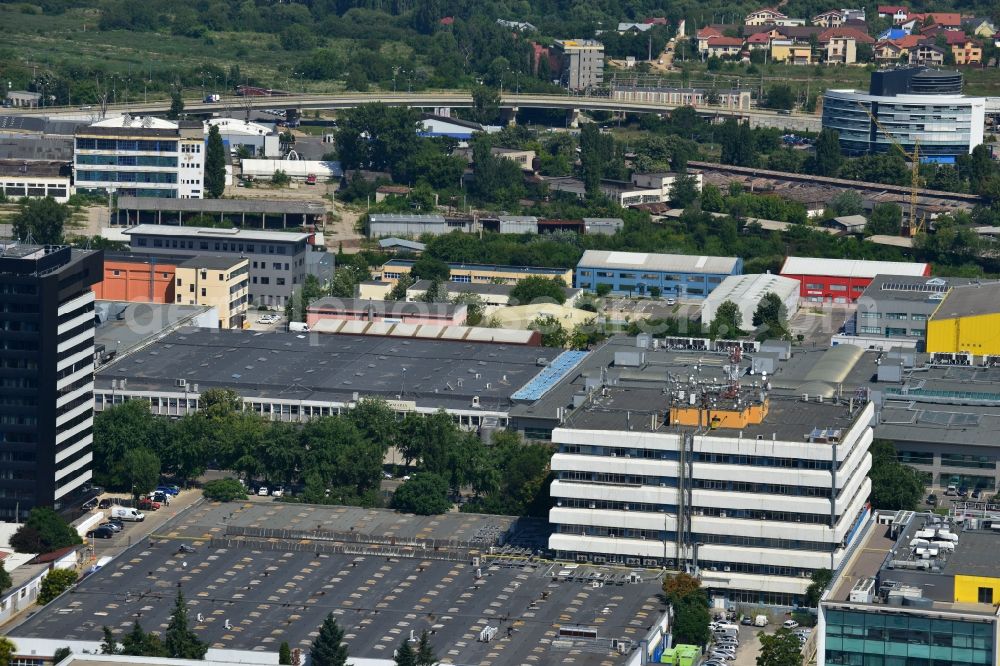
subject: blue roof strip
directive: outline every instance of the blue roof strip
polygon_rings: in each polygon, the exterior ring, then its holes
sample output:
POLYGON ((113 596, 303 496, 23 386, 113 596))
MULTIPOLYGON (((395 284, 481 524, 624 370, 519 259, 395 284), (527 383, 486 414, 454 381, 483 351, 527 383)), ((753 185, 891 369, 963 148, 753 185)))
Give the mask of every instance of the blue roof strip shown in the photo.
POLYGON ((511 400, 536 400, 542 397, 586 358, 590 352, 584 351, 566 351, 562 353, 511 396, 511 400))

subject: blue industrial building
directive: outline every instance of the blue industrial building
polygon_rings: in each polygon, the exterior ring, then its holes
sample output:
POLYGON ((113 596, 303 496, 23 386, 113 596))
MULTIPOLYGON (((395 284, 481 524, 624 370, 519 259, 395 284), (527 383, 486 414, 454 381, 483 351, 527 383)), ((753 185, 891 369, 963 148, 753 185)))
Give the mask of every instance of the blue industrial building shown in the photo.
POLYGON ((575 273, 575 287, 595 292, 600 284, 610 285, 612 294, 639 295, 648 294, 654 288, 658 288, 661 295, 685 298, 704 298, 728 276, 742 274, 743 263, 742 258, 587 250, 578 264, 575 273))

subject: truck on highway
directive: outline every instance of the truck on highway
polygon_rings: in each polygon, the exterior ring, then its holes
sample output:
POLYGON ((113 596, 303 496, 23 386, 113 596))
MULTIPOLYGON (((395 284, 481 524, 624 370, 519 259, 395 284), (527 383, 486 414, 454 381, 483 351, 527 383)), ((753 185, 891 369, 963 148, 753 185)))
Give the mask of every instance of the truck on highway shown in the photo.
POLYGON ((203 101, 206 103, 210 103, 217 102, 221 101, 221 95, 217 94, 209 94, 205 96, 203 101))

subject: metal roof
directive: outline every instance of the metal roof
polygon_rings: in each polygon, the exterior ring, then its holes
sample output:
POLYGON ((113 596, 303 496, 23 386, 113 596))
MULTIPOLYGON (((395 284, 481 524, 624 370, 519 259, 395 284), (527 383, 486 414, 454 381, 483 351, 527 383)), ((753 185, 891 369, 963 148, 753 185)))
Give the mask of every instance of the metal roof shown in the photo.
POLYGON ((294 243, 308 240, 313 234, 309 233, 239 229, 234 228, 230 229, 148 224, 140 224, 125 230, 123 234, 134 235, 209 238, 249 241, 282 242, 294 243))
POLYGON ((119 196, 118 201, 118 210, 149 211, 177 211, 199 213, 296 214, 324 215, 326 211, 325 204, 320 200, 252 199, 191 199, 147 197, 119 196))
POLYGON ((807 257, 793 257, 789 256, 786 260, 780 272, 783 275, 807 275, 858 278, 873 278, 878 275, 892 275, 921 276, 929 273, 929 265, 925 263, 913 262, 900 262, 838 259, 807 257))
POLYGON ((930 318, 936 320, 975 316, 1000 312, 1000 282, 988 282, 954 287, 948 291, 941 304, 930 318))
POLYGON ((712 274, 734 272, 740 260, 735 257, 726 257, 668 254, 623 252, 615 251, 587 250, 577 265, 578 268, 603 268, 663 271, 668 272, 712 274))

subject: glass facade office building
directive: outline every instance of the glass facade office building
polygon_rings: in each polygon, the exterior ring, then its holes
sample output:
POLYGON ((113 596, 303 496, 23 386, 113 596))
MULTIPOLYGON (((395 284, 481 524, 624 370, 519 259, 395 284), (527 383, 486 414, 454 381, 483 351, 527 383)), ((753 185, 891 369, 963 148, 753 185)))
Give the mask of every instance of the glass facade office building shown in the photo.
POLYGON ((824 608, 826 622, 825 661, 826 666, 988 666, 996 663, 996 626, 994 617, 974 614, 917 612, 911 607, 901 612, 894 612, 892 608, 881 607, 871 611, 858 608, 824 608))

